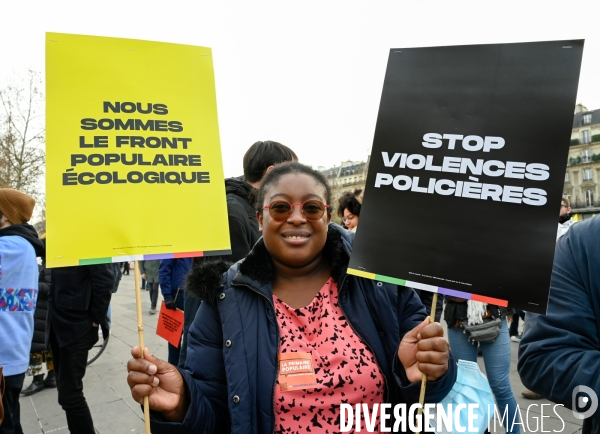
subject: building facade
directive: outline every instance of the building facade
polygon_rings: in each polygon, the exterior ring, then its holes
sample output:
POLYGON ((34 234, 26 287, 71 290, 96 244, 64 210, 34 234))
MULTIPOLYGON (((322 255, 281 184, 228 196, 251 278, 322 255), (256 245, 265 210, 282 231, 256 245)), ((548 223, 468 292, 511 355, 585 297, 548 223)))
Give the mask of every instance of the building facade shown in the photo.
POLYGON ((327 169, 320 167, 318 169, 327 179, 332 191, 332 198, 331 202, 332 210, 332 220, 340 224, 341 220, 337 215, 337 206, 339 197, 344 193, 349 191, 352 192, 359 189, 364 191, 368 166, 368 162, 362 162, 346 161, 337 166, 327 169))
POLYGON ((579 103, 575 111, 572 133, 564 185, 564 196, 569 198, 575 219, 579 220, 591 217, 600 212, 600 192, 599 188, 600 176, 600 109, 590 111, 579 103))

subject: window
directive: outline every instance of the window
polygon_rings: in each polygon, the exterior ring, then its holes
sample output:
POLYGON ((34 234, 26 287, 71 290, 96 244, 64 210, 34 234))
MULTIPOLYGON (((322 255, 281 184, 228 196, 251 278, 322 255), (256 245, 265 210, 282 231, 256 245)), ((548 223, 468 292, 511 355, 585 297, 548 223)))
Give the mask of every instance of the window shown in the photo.
POLYGON ((565 183, 569 183, 569 174, 567 171, 565 174, 565 179, 564 181, 565 183))
POLYGON ((582 131, 582 143, 585 144, 590 143, 590 131, 588 130, 584 130, 586 131, 582 131))
POLYGON ((587 163, 592 161, 591 159, 590 150, 588 149, 586 149, 582 151, 582 163, 587 163))
POLYGON ((590 189, 589 189, 585 191, 585 200, 586 206, 590 207, 593 206, 594 198, 594 191, 590 189))
POLYGON ((587 181, 589 182, 593 181, 592 174, 592 169, 584 169, 583 172, 583 181, 587 181))
POLYGON ((591 124, 592 114, 590 113, 591 114, 587 114, 583 115, 582 121, 582 125, 587 125, 591 124))

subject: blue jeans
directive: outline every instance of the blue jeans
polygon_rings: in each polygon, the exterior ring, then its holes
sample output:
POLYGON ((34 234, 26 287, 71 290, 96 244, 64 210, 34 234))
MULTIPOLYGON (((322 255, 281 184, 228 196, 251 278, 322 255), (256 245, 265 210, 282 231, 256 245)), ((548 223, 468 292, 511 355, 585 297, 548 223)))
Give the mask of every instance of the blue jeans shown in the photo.
MULTIPOLYGON (((520 434, 520 425, 515 425, 521 421, 517 412, 517 404, 513 394, 509 378, 511 344, 506 320, 503 318, 500 336, 492 343, 486 343, 480 344, 483 356, 487 377, 496 401, 501 418, 508 407, 507 418, 503 418, 505 422, 504 426, 508 433, 520 434), (513 428, 511 432, 508 427, 513 428), (513 426, 513 417, 515 422, 513 426)), ((466 335, 461 328, 448 329, 448 337, 452 353, 455 358, 469 361, 477 362, 477 345, 470 344, 466 335)))

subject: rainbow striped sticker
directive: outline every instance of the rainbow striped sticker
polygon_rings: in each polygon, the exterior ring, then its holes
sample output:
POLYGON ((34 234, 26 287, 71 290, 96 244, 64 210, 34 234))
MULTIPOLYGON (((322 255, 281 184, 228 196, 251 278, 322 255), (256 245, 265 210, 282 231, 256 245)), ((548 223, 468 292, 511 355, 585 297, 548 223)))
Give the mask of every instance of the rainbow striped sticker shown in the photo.
POLYGON ((417 289, 433 292, 440 294, 463 298, 470 300, 478 301, 503 307, 508 307, 508 301, 501 299, 483 296, 442 287, 435 286, 407 280, 387 276, 363 271, 351 268, 348 268, 348 274, 393 284, 410 287, 417 289))
POLYGON ((120 262, 148 260, 173 259, 179 258, 198 257, 224 255, 230 255, 232 250, 215 250, 213 251, 203 251, 189 252, 167 253, 159 254, 139 255, 123 256, 99 258, 83 259, 79 260, 79 265, 87 265, 120 262))

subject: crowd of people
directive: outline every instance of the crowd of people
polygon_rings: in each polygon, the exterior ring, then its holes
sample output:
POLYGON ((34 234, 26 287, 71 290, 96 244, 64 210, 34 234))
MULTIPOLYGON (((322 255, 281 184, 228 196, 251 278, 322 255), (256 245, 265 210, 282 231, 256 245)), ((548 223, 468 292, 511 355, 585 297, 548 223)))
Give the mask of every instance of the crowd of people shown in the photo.
MULTIPOLYGON (((226 432, 252 433, 339 432, 341 403, 418 403, 421 378, 427 374, 426 403, 439 403, 457 394, 459 382, 463 395, 476 402, 478 394, 464 392, 469 386, 461 370, 482 355, 490 390, 499 408, 508 410, 506 432, 519 433, 519 413, 509 378, 511 339, 519 345, 519 375, 529 389, 522 394, 529 399, 545 398, 572 408, 572 390, 581 385, 600 393, 600 223, 597 217, 574 225, 567 197, 561 200, 556 251, 547 316, 526 312, 522 337, 517 323, 523 314, 510 309, 453 297, 440 298, 434 312, 436 322, 430 322, 431 293, 346 274, 363 202, 363 191, 355 190, 334 198, 323 174, 299 163, 295 152, 278 142, 266 141, 253 144, 243 158, 244 176, 225 180, 231 255, 215 257, 141 261, 139 272, 150 299, 150 314, 156 314, 159 289, 166 308, 184 311, 184 328, 179 346, 168 344, 168 360, 159 360, 147 349, 133 347, 127 379, 133 398, 140 403, 148 396, 153 433, 226 432), (290 354, 312 366, 306 384, 296 385, 283 372, 290 354), (468 327, 489 323, 492 337, 473 338, 468 327), (446 337, 439 322, 442 312, 449 332, 446 337), (333 208, 341 219, 341 226, 331 222, 333 208)), ((71 433, 95 434, 93 419, 82 390, 88 351, 109 328, 109 302, 121 279, 121 268, 113 263, 49 269, 45 268, 45 235, 40 239, 29 222, 36 201, 19 191, 2 187, 0 191, 0 254, 2 269, 0 291, 0 375, 5 386, 0 411, 0 434, 21 434, 19 397, 55 387, 71 433), (34 377, 28 387, 23 387, 26 374, 34 377)), ((592 414, 584 422, 584 433, 600 433, 600 415, 592 414)), ((366 430, 364 415, 359 423, 366 430)))

